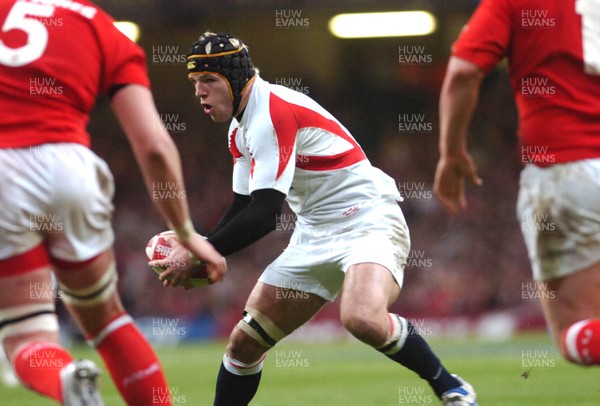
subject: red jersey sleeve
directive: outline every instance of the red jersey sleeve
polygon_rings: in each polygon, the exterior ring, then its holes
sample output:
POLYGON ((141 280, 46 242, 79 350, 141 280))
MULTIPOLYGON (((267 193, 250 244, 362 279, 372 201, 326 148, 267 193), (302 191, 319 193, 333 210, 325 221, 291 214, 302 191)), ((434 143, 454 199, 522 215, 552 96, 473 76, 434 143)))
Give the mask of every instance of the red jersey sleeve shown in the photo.
POLYGON ((486 74, 490 72, 498 62, 506 56, 509 47, 511 34, 511 15, 508 2, 505 0, 483 0, 461 32, 457 40, 453 45, 452 50, 452 55, 462 58, 479 66, 486 74))
POLYGON ((593 4, 578 0, 546 0, 537 2, 530 0, 483 0, 454 44, 453 55, 475 63, 487 73, 505 56, 509 59, 508 69, 510 81, 519 115, 518 135, 521 143, 522 164, 546 165, 600 157, 600 76, 588 74, 585 69, 586 61, 597 59, 586 51, 597 39, 581 21, 595 18, 595 9, 584 7, 593 4))
POLYGON ((102 59, 104 63, 99 90, 101 94, 108 94, 113 87, 117 85, 128 84, 138 84, 149 87, 150 85, 147 73, 147 69, 145 55, 144 51, 114 27, 114 20, 108 15, 100 10, 99 14, 94 21, 96 32, 99 38, 99 44, 102 54, 111 56, 102 59))
POLYGON ((86 128, 90 114, 99 95, 106 94, 116 85, 137 84, 149 87, 149 82, 144 51, 116 28, 112 17, 86 0, 63 2, 26 2, 25 1, 0 1, 0 25, 14 28, 0 33, 0 44, 4 53, 0 53, 0 148, 17 148, 47 143, 74 142, 89 146, 90 140, 86 128))

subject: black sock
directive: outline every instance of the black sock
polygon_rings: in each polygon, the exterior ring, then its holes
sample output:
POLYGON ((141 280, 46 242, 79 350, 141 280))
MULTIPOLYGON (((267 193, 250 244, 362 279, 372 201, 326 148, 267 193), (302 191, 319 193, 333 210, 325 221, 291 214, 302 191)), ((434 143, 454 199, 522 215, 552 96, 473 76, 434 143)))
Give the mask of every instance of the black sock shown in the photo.
POLYGON ((247 406, 257 392, 261 377, 261 371, 255 374, 242 376, 234 374, 226 370, 222 362, 219 372, 216 385, 216 390, 214 406, 247 406))
POLYGON ((448 390, 461 385, 459 381, 450 374, 442 365, 440 361, 423 338, 418 333, 414 328, 412 324, 407 320, 408 331, 405 343, 397 353, 386 355, 391 359, 399 363, 405 367, 413 371, 428 382, 439 399, 442 394, 448 390))

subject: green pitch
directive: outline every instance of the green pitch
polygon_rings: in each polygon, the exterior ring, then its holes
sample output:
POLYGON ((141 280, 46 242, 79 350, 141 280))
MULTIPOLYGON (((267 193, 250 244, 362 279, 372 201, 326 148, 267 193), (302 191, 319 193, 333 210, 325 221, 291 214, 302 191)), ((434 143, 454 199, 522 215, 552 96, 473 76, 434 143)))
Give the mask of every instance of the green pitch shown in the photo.
MULTIPOLYGON (((303 344, 282 342, 271 351, 265 362, 261 386, 252 406, 322 406, 418 405, 439 404, 427 384, 411 372, 391 362, 368 347, 357 342, 346 342, 330 344, 303 344)), ((456 372, 472 383, 483 406, 540 405, 600 405, 600 368, 587 368, 571 365, 561 359, 547 336, 540 334, 517 337, 511 340, 498 342, 469 339, 430 339, 430 344, 452 372, 456 372)), ((195 345, 158 349, 169 380, 171 396, 175 405, 211 406, 216 375, 224 347, 224 343, 200 343, 195 345)), ((19 388, 11 389, 0 386, 0 404, 5 406, 50 405, 55 404, 19 388)), ((101 388, 107 406, 119 406, 123 404, 105 373, 101 388)), ((76 348, 74 354, 99 360, 96 354, 85 348, 76 348)))

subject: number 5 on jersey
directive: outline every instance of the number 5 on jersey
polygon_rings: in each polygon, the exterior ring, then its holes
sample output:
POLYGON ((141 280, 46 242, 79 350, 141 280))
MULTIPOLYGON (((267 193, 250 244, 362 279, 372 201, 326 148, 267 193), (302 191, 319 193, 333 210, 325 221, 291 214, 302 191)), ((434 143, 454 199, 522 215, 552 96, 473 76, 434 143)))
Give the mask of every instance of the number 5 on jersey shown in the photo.
POLYGON ((34 17, 48 18, 54 14, 55 7, 52 6, 18 1, 14 5, 8 14, 2 26, 2 32, 5 33, 14 30, 24 31, 27 36, 25 45, 15 48, 8 47, 0 39, 0 63, 7 66, 14 67, 22 66, 30 63, 41 57, 45 50, 48 42, 48 31, 45 25, 34 17))

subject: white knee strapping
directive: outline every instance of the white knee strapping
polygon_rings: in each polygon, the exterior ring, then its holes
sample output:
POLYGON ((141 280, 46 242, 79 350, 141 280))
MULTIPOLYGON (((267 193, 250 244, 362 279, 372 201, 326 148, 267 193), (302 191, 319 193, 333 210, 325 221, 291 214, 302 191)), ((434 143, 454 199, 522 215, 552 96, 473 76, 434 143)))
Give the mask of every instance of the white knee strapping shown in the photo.
POLYGON ((112 262, 107 272, 95 283, 87 288, 77 289, 70 289, 59 282, 59 287, 61 291, 61 297, 66 304, 77 307, 91 307, 103 303, 115 292, 118 278, 115 263, 112 262))
POLYGON ((263 366, 263 362, 266 356, 266 353, 261 356, 259 360, 253 363, 244 363, 230 357, 226 354, 224 354, 223 359, 223 364, 226 370, 231 373, 240 376, 257 374, 261 371, 263 366))
POLYGON ((239 321, 238 326, 239 328, 263 346, 267 348, 271 348, 279 341, 287 335, 267 317, 256 309, 248 308, 244 313, 243 319, 239 321))
POLYGON ((55 312, 54 303, 35 303, 17 306, 0 310, 0 341, 7 337, 39 331, 58 331, 58 321, 55 312))

